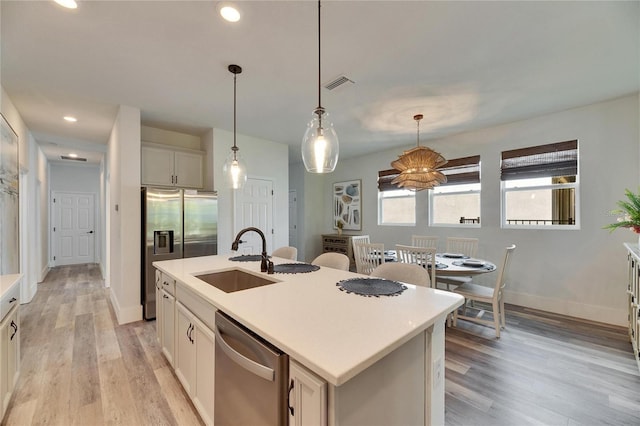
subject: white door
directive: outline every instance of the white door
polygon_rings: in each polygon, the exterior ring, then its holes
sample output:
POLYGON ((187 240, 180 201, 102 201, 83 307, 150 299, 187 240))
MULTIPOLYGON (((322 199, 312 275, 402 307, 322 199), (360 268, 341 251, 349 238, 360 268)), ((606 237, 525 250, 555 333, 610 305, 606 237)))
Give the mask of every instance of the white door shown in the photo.
POLYGON ((297 193, 294 189, 289 192, 289 246, 298 247, 297 238, 297 193))
MULTIPOLYGON (((273 182, 269 180, 248 178, 243 190, 236 190, 235 199, 235 208, 234 237, 241 230, 248 227, 255 227, 261 230, 265 235, 267 246, 267 253, 271 253, 273 242, 273 182)), ((238 253, 243 254, 260 254, 262 251, 262 241, 258 234, 254 232, 247 232, 240 238, 243 242, 239 247, 238 253)))
POLYGON ((58 192, 53 194, 54 226, 53 230, 54 252, 54 265, 64 265, 90 263, 95 263, 95 241, 94 218, 95 214, 94 201, 95 195, 91 193, 68 193, 58 192))

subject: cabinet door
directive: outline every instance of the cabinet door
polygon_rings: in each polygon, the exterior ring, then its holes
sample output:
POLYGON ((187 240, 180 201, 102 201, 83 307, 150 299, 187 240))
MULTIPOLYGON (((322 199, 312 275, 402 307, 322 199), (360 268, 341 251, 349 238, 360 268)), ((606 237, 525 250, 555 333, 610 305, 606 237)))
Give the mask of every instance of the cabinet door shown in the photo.
POLYGON ((203 157, 199 154, 180 152, 175 152, 175 184, 180 187, 203 188, 203 157))
POLYGON ((315 425, 327 426, 327 383, 322 379, 311 372, 294 361, 290 361, 289 372, 290 377, 289 390, 289 426, 315 425))
POLYGON ((8 405, 19 376, 20 354, 20 335, 19 312, 19 308, 14 308, 13 313, 9 315, 8 340, 7 363, 7 393, 5 397, 5 408, 8 405))
POLYGON ((156 334, 157 340, 161 348, 163 347, 163 316, 162 309, 163 305, 162 300, 162 281, 161 283, 162 275, 159 270, 155 270, 155 284, 156 288, 155 292, 156 302, 156 334))
POLYGON ((152 147, 143 147, 141 149, 141 184, 170 186, 174 186, 174 151, 152 147))
POLYGON ((175 335, 174 331, 175 327, 175 297, 162 289, 162 350, 171 366, 174 366, 175 340, 175 335))
POLYGON ((215 356, 215 334, 209 328, 196 318, 194 318, 195 332, 196 362, 196 387, 193 402, 205 424, 212 425, 214 418, 214 378, 215 356))
POLYGON ((195 390, 196 366, 196 351, 195 347, 193 314, 183 305, 179 301, 176 305, 177 318, 176 327, 176 354, 175 373, 182 384, 185 390, 192 398, 195 390))

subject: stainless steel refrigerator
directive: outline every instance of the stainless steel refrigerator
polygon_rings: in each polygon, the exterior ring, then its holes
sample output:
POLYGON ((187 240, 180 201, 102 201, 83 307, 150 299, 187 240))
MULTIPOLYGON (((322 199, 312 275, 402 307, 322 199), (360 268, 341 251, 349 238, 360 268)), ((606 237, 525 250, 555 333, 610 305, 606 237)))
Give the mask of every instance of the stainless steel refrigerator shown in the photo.
POLYGON ((218 214, 216 193, 182 189, 167 189, 145 187, 141 188, 142 215, 142 241, 141 294, 144 318, 148 320, 154 319, 156 315, 155 284, 155 273, 152 263, 155 261, 217 254, 217 220, 218 214))

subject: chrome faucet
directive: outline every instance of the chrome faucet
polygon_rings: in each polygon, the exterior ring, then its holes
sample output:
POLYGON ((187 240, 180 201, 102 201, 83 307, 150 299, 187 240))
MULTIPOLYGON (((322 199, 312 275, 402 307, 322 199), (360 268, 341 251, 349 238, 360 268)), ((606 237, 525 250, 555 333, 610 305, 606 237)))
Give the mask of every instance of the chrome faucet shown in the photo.
POLYGON ((253 231, 259 234, 262 240, 261 268, 261 272, 268 272, 268 274, 273 274, 273 263, 268 258, 266 250, 266 239, 263 233, 260 229, 253 227, 243 228, 236 236, 232 244, 231 251, 237 251, 239 244, 243 242, 240 239, 242 235, 249 231, 253 231))

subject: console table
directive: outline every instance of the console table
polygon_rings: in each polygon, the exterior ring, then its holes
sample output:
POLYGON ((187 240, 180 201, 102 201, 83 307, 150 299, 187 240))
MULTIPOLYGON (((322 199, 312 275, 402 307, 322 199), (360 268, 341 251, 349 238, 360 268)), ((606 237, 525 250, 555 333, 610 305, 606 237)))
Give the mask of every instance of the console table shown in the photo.
POLYGON ((352 235, 348 235, 342 234, 343 235, 333 234, 322 234, 322 245, 323 253, 328 252, 336 252, 344 254, 350 259, 350 269, 355 267, 355 259, 353 254, 352 243, 351 239, 352 235))

